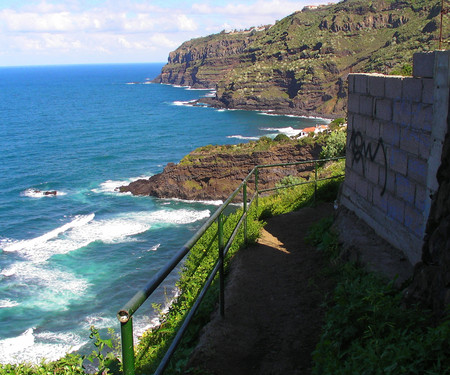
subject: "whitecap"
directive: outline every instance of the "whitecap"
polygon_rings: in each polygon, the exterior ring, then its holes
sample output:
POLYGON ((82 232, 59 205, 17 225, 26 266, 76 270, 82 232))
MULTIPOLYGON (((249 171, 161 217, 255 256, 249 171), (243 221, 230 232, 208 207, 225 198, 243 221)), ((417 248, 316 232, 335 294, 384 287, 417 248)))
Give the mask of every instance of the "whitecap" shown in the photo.
POLYGON ((24 299, 20 305, 26 308, 38 308, 44 311, 62 311, 67 310, 71 302, 82 298, 85 294, 90 285, 86 280, 70 272, 52 268, 46 263, 34 263, 26 261, 24 262, 17 262, 6 269, 2 270, 1 274, 13 279, 9 283, 20 285, 27 285, 33 290, 32 295, 29 299, 24 299))
POLYGON ((203 96, 204 97, 214 97, 216 96, 216 92, 217 91, 213 90, 203 96))
POLYGON ((223 200, 189 200, 177 198, 161 198, 162 201, 169 201, 161 203, 164 205, 169 205, 171 201, 187 203, 194 204, 200 203, 201 204, 219 206, 223 204, 223 200))
POLYGON ((52 190, 38 190, 40 189, 29 188, 22 192, 21 195, 31 198, 40 198, 49 197, 62 196, 67 195, 67 193, 62 191, 52 190))
POLYGON ((141 222, 150 223, 183 224, 187 224, 195 222, 201 220, 210 216, 210 210, 199 210, 180 209, 178 210, 164 209, 160 210, 151 212, 137 212, 128 214, 128 216, 132 218, 141 222))
POLYGON ((286 127, 282 128, 261 128, 261 130, 266 131, 276 132, 284 134, 288 136, 295 136, 301 133, 302 129, 295 129, 291 127, 286 127))
POLYGON ((267 116, 280 116, 282 115, 272 113, 262 112, 257 112, 257 114, 267 116))
POLYGON ((0 341, 0 363, 8 363, 12 364, 25 363, 39 364, 42 360, 51 361, 57 360, 66 354, 80 349, 86 342, 82 342, 81 337, 70 334, 52 334, 42 333, 35 335, 34 328, 30 328, 20 335, 16 337, 5 339, 0 341), (49 342, 42 341, 42 339, 51 341, 49 342))
POLYGON ((95 215, 94 213, 87 215, 77 215, 72 221, 33 239, 16 241, 5 244, 2 244, 3 251, 8 252, 16 252, 29 259, 36 261, 44 261, 55 253, 65 253, 74 249, 72 245, 67 248, 68 244, 66 240, 58 240, 58 237, 65 232, 84 226, 94 219, 95 215))
POLYGON ((85 317, 83 324, 87 328, 94 326, 98 329, 102 329, 109 328, 115 325, 116 325, 117 321, 115 317, 105 317, 101 315, 92 314, 85 317))
POLYGON ((95 193, 112 194, 125 194, 123 193, 119 193, 117 189, 121 187, 129 184, 140 179, 148 179, 153 175, 142 175, 137 177, 132 177, 125 180, 108 180, 104 182, 100 183, 99 187, 97 188, 92 189, 91 191, 95 193))
POLYGON ((0 300, 0 308, 11 308, 20 305, 17 301, 14 301, 10 299, 4 299, 0 300))
POLYGON ((186 89, 186 90, 191 91, 211 91, 211 90, 215 92, 215 90, 211 88, 195 88, 188 86, 186 89))
POLYGON ((151 247, 151 248, 146 251, 157 251, 161 244, 158 244, 151 247))
POLYGON ((193 106, 191 105, 197 101, 196 99, 192 99, 194 100, 184 101, 173 101, 172 104, 176 106, 193 106))
POLYGON ((260 138, 258 137, 250 136, 234 135, 230 135, 232 136, 228 136, 226 137, 232 139, 230 138, 245 140, 257 140, 260 138))

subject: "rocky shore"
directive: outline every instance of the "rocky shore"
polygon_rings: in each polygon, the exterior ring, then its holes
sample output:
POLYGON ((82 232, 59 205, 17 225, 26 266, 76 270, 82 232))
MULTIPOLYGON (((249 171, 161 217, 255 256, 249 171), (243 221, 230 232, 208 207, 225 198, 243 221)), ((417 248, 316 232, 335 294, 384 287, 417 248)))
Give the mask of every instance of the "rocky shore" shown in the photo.
MULTIPOLYGON (((190 200, 224 200, 235 190, 252 169, 256 165, 276 164, 294 162, 305 160, 317 159, 322 147, 318 145, 300 145, 297 140, 277 142, 262 138, 260 141, 237 145, 207 146, 195 150, 185 157, 177 164, 171 163, 167 164, 163 171, 147 179, 141 179, 119 188, 120 192, 130 192, 134 195, 152 196, 162 198, 176 198, 190 200)), ((258 185, 260 189, 271 188, 285 176, 307 176, 313 167, 310 163, 305 165, 273 168, 261 170, 258 181, 258 185)), ((250 194, 254 189, 254 180, 249 186, 250 194)))

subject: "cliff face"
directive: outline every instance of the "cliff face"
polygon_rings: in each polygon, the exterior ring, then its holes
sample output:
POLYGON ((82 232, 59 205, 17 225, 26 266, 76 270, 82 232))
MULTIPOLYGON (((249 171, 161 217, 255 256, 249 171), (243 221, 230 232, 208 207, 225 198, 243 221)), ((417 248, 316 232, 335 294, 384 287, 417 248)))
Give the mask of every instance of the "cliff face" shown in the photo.
MULTIPOLYGON (((204 87, 213 87, 217 89, 216 101, 210 104, 232 108, 253 109, 277 109, 285 113, 345 116, 347 91, 346 84, 347 74, 352 71, 389 73, 400 69, 403 65, 411 63, 413 53, 437 48, 437 42, 440 8, 440 0, 374 0, 370 2, 359 0, 347 0, 332 5, 296 12, 279 21, 275 25, 238 32, 217 34, 188 41, 170 54, 168 63, 163 69, 156 82, 204 87)), ((449 31, 444 29, 444 42, 449 40, 449 31)))
MULTIPOLYGON (((271 145, 252 151, 251 148, 255 143, 244 145, 230 146, 209 146, 193 151, 178 164, 169 163, 162 172, 147 179, 138 180, 120 188, 120 192, 130 192, 134 195, 149 195, 162 198, 177 198, 191 200, 211 200, 226 199, 239 185, 256 164, 274 164, 313 159, 318 158, 321 146, 301 146, 296 142, 290 142, 271 145)), ((301 176, 311 170, 312 166, 296 166, 264 170, 259 173, 258 185, 261 189, 272 187, 285 176, 301 176)), ((249 192, 253 191, 252 186, 249 186, 249 192)))

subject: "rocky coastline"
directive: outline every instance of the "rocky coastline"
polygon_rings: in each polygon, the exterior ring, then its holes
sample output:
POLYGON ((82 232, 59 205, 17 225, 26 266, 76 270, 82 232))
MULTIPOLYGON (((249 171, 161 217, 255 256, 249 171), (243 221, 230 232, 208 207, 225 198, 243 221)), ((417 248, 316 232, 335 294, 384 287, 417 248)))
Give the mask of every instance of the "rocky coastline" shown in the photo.
MULTIPOLYGON (((140 179, 118 189, 120 192, 143 196, 152 196, 160 198, 175 198, 189 200, 225 200, 239 185, 255 165, 279 164, 306 160, 317 159, 321 150, 321 146, 317 144, 309 145, 300 145, 297 140, 278 142, 263 139, 256 142, 251 142, 247 144, 216 146, 205 146, 193 151, 185 157, 177 164, 171 163, 167 164, 163 171, 147 179, 140 179)), ((311 171, 313 167, 310 163, 305 165, 264 169, 259 174, 258 185, 260 189, 273 188, 283 177, 290 176, 306 177, 311 171)), ((254 181, 250 181, 249 194, 254 190, 254 181)))

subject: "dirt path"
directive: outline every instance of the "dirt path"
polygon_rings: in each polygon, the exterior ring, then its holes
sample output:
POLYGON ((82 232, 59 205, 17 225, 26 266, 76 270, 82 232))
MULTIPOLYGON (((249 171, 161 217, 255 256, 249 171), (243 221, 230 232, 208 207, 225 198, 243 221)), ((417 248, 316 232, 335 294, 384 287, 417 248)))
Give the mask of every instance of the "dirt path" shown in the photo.
POLYGON ((226 303, 224 320, 216 311, 211 321, 204 329, 199 344, 195 350, 190 363, 192 367, 217 375, 262 374, 309 374, 311 370, 311 354, 319 338, 324 315, 324 311, 321 305, 326 295, 334 289, 334 282, 323 275, 325 260, 322 254, 304 242, 304 237, 310 225, 332 213, 332 205, 324 204, 316 208, 307 208, 270 219, 258 243, 239 252, 233 260, 225 294, 226 303))

